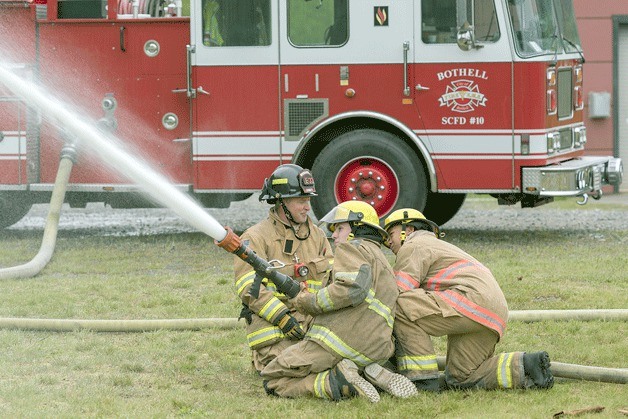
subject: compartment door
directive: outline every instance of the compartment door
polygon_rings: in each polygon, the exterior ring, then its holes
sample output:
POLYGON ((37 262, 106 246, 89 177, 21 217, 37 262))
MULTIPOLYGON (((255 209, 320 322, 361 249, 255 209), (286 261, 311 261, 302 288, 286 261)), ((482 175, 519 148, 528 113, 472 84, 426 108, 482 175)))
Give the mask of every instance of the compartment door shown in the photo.
POLYGON ((192 62, 192 83, 197 95, 193 100, 193 143, 194 185, 196 190, 259 190, 264 180, 280 163, 280 139, 278 93, 278 67, 277 0, 192 0, 191 15, 192 29, 191 33, 192 43, 195 49, 192 62))

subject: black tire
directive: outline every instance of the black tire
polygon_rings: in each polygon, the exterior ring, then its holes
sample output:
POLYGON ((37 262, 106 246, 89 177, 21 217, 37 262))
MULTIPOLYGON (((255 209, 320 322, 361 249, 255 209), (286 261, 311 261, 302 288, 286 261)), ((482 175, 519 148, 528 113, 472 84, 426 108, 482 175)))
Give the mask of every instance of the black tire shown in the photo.
POLYGON ((29 211, 32 205, 32 203, 20 198, 20 196, 14 193, 8 192, 0 192, 0 229, 6 228, 20 221, 29 211))
POLYGON ((427 203, 423 213, 426 218, 434 222, 440 226, 452 219, 457 213, 462 206, 466 198, 466 194, 429 193, 427 199, 427 203))
POLYGON ((406 207, 415 208, 422 211, 426 203, 428 191, 427 180, 422 164, 412 149, 402 139, 388 132, 372 129, 361 129, 344 133, 331 141, 316 158, 312 167, 312 172, 315 180, 318 197, 312 199, 312 208, 318 220, 339 203, 354 198, 373 204, 381 219, 396 209, 406 207))

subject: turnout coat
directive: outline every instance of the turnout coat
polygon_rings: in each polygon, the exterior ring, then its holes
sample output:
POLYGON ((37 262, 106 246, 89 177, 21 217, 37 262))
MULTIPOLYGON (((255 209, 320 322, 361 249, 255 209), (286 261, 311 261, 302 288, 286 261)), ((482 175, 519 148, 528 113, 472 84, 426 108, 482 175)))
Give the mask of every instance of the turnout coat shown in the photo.
POLYGON ((464 251, 451 244, 436 238, 432 232, 421 230, 411 233, 398 252, 394 267, 398 286, 401 294, 397 302, 398 306, 411 318, 416 319, 439 313, 444 317, 453 316, 464 316, 490 329, 501 338, 505 330, 508 316, 508 310, 505 296, 489 269, 464 251), (437 306, 423 304, 424 293, 431 294, 437 306), (422 291, 418 292, 419 287, 422 291))
MULTIPOLYGON (((305 281, 310 292, 315 292, 326 284, 333 264, 333 252, 325 233, 308 218, 307 222, 300 225, 298 235, 302 238, 309 234, 303 241, 296 237, 293 230, 279 218, 274 208, 270 208, 268 218, 251 227, 241 235, 242 241, 260 257, 269 261, 276 260, 286 264, 279 271, 301 282, 305 281), (295 277, 294 267, 297 262, 306 264, 309 273, 304 277, 295 277)), ((305 330, 311 318, 295 312, 294 308, 286 296, 278 291, 272 282, 264 278, 258 296, 252 296, 249 292, 255 277, 255 272, 251 266, 235 256, 235 279, 236 291, 244 306, 243 313, 251 320, 247 327, 247 338, 250 348, 255 351, 275 344, 286 339, 279 327, 275 326, 280 316, 288 309, 301 323, 305 330)), ((260 370, 261 365, 255 367, 260 370)))
POLYGON ((347 358, 362 366, 388 359, 394 352, 394 345, 392 337, 396 301, 398 294, 394 274, 390 265, 381 250, 380 245, 367 239, 355 239, 336 246, 332 282, 327 286, 313 293, 301 293, 294 299, 297 309, 314 317, 313 323, 306 335, 305 339, 314 341, 340 358, 347 358))

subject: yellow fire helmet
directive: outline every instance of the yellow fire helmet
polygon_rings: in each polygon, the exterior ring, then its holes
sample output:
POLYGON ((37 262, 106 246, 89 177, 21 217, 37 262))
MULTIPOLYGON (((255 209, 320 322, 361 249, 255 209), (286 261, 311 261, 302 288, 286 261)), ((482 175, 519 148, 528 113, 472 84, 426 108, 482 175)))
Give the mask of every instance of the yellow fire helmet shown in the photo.
POLYGON ((379 224, 379 219, 376 210, 369 204, 362 201, 353 200, 343 202, 335 207, 324 216, 319 222, 326 223, 329 231, 334 232, 336 224, 346 222, 350 223, 352 227, 352 234, 355 236, 367 236, 367 234, 362 234, 359 227, 364 225, 370 227, 373 232, 379 233, 384 241, 388 239, 388 234, 379 224))
POLYGON ((402 224, 401 240, 402 244, 405 240, 405 225, 411 225, 416 228, 422 228, 421 224, 429 226, 436 236, 438 238, 444 237, 444 233, 441 233, 440 228, 437 224, 429 220, 418 210, 410 208, 403 208, 395 211, 385 218, 384 223, 384 228, 387 232, 393 225, 402 224))

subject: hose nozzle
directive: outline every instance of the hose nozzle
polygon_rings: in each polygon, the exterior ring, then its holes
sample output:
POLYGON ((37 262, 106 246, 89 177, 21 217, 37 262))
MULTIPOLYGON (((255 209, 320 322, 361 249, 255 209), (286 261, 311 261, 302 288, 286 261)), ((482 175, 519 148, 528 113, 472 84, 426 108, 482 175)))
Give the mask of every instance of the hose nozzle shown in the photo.
POLYGON ((264 277, 270 279, 276 286, 278 291, 286 295, 290 298, 294 298, 300 291, 300 284, 290 277, 277 271, 269 262, 260 257, 252 250, 242 243, 240 237, 235 234, 230 227, 224 228, 227 232, 224 238, 219 242, 215 240, 216 244, 227 251, 234 254, 253 267, 255 271, 260 277, 260 279, 264 277))

